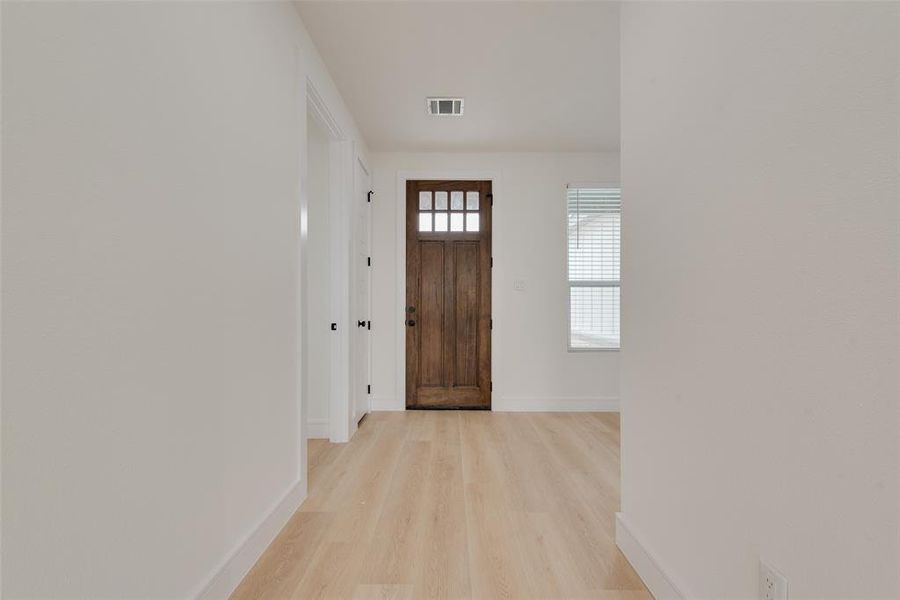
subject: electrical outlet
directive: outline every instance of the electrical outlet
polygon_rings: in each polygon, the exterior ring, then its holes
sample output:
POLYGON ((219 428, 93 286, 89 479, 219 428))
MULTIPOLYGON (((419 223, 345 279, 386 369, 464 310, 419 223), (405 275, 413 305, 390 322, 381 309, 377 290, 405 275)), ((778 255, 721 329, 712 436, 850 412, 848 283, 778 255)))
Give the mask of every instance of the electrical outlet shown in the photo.
POLYGON ((788 583, 786 577, 772 567, 761 561, 760 563, 759 596, 761 600, 788 600, 788 583))

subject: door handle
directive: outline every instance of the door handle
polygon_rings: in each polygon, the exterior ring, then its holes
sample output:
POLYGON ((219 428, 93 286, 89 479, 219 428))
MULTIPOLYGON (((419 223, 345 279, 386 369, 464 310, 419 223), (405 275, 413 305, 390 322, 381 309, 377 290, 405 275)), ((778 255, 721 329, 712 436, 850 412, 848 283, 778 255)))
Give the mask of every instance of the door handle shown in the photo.
POLYGON ((406 321, 407 326, 411 326, 409 327, 415 326, 416 322, 415 320, 411 319, 410 319, 406 321))
POLYGON ((357 325, 359 327, 365 327, 366 325, 366 321, 364 320, 358 320, 357 325))

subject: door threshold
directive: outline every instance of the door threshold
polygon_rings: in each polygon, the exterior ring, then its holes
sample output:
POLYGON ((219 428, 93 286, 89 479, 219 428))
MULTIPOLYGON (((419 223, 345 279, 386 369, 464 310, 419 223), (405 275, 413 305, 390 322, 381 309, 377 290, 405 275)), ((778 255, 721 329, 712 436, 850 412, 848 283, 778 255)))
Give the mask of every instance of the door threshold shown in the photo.
POLYGON ((473 406, 415 406, 411 407, 407 406, 406 410, 437 411, 491 411, 491 407, 473 406))

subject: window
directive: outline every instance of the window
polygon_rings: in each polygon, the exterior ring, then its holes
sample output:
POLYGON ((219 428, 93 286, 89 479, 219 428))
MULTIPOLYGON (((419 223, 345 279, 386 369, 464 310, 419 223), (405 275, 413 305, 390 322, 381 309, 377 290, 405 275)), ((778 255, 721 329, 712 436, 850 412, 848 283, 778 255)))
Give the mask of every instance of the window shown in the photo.
POLYGON ((569 350, 618 349, 620 345, 620 262, 621 194, 618 188, 567 187, 567 215, 569 306, 569 350))
POLYGON ((448 191, 419 191, 419 232, 478 232, 480 228, 479 209, 479 191, 450 191, 448 207, 448 191))

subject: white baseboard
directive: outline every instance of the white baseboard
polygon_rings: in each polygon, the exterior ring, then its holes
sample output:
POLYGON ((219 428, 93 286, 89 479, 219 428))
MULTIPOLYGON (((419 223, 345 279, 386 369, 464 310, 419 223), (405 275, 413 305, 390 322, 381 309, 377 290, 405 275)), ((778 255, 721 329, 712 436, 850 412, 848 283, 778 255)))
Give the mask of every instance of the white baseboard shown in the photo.
POLYGON ((623 513, 616 513, 616 543, 656 600, 682 600, 688 597, 680 587, 673 583, 671 576, 663 569, 655 555, 643 544, 623 513))
POLYGON ((574 397, 536 397, 532 398, 518 397, 494 397, 492 403, 492 410, 500 412, 618 412, 620 403, 618 397, 596 398, 574 397))
POLYGON ((196 596, 197 600, 226 600, 293 515, 305 499, 305 487, 302 481, 297 481, 283 497, 219 567, 212 573, 207 582, 196 596))
MULTIPOLYGON (((534 398, 512 397, 501 397, 495 396, 492 400, 492 410, 500 412, 619 412, 619 397, 596 398, 574 397, 538 397, 534 398)), ((370 410, 375 411, 405 411, 405 400, 391 397, 373 397, 370 402, 370 410)), ((313 430, 311 425, 309 437, 314 437, 313 430)))
POLYGON ((314 439, 329 438, 330 433, 329 430, 329 419, 307 419, 307 439, 314 439))
POLYGON ((370 411, 405 411, 405 400, 392 397, 373 397, 370 401, 370 411))

